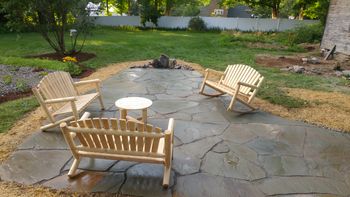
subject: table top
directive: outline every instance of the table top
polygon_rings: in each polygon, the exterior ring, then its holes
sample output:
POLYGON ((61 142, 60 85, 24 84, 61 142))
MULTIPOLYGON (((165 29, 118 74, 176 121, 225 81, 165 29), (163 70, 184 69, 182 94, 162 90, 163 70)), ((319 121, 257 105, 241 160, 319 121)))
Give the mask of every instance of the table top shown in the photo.
POLYGON ((149 107, 152 105, 152 101, 149 99, 141 97, 126 97, 124 98, 118 99, 115 103, 116 107, 120 108, 121 109, 131 110, 144 109, 149 107))

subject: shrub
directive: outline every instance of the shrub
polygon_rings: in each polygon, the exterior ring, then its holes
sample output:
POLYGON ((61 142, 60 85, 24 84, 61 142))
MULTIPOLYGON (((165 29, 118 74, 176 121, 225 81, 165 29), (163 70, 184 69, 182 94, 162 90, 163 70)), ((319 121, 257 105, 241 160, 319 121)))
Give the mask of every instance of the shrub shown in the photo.
POLYGON ((320 23, 318 24, 309 25, 305 26, 301 26, 292 30, 290 30, 280 34, 280 37, 281 41, 285 43, 285 44, 292 45, 304 43, 316 43, 321 41, 323 35, 324 27, 320 23))
POLYGON ((203 19, 199 17, 194 17, 190 19, 188 26, 189 30, 194 31, 203 31, 207 29, 206 25, 203 19))
POLYGON ((76 63, 78 62, 76 58, 75 57, 67 56, 63 58, 63 63, 64 61, 67 65, 67 67, 66 71, 70 73, 72 76, 76 76, 80 74, 81 74, 82 70, 80 66, 76 63))
POLYGON ((8 85, 12 83, 12 76, 10 75, 5 75, 4 77, 3 75, 3 80, 6 85, 8 85))

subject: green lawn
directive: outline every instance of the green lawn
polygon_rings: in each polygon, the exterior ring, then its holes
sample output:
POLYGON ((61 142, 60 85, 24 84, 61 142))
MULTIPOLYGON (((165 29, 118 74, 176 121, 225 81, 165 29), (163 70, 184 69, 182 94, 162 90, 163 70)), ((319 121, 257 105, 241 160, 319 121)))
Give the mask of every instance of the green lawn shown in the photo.
MULTIPOLYGON (((105 66, 108 64, 126 61, 152 59, 164 53, 176 58, 190 62, 194 62, 213 69, 222 70, 229 64, 242 63, 251 65, 261 72, 267 78, 258 96, 273 103, 282 105, 286 107, 300 107, 305 105, 304 101, 294 99, 286 95, 281 88, 285 87, 302 88, 326 91, 333 91, 335 86, 348 83, 344 80, 339 78, 328 77, 310 76, 288 73, 282 73, 278 69, 262 67, 255 64, 255 54, 287 55, 301 50, 294 46, 284 50, 264 49, 253 49, 245 46, 245 42, 259 41, 273 44, 282 45, 283 42, 279 42, 281 36, 273 34, 266 34, 260 35, 249 33, 245 33, 237 35, 232 35, 227 32, 222 33, 216 32, 197 33, 185 31, 141 30, 118 30, 114 28, 96 28, 88 39, 84 51, 86 52, 95 53, 97 57, 84 63, 87 67, 96 68, 105 66)), ((29 59, 23 56, 52 52, 47 43, 37 33, 25 33, 20 35, 14 34, 0 34, 0 64, 21 65, 41 67, 46 67, 54 69, 65 69, 66 64, 57 61, 29 59)), ((0 132, 6 130, 7 127, 0 127, 0 132)), ((1 104, 1 108, 7 104, 1 104)))

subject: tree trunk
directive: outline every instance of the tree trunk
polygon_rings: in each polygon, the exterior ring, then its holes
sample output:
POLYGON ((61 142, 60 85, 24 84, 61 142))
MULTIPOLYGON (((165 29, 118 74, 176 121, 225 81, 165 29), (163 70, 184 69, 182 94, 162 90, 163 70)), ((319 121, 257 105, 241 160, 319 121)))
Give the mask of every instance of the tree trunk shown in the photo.
POLYGON ((277 19, 279 15, 279 11, 277 7, 273 7, 272 10, 272 19, 277 19))
POLYGON ((132 10, 131 5, 131 0, 128 0, 128 16, 131 16, 131 8, 132 10))
POLYGON ((107 11, 106 9, 107 15, 108 17, 109 15, 109 9, 108 0, 106 0, 106 7, 107 11))
POLYGON ((299 11, 298 19, 301 20, 305 19, 304 18, 304 7, 302 6, 299 11))

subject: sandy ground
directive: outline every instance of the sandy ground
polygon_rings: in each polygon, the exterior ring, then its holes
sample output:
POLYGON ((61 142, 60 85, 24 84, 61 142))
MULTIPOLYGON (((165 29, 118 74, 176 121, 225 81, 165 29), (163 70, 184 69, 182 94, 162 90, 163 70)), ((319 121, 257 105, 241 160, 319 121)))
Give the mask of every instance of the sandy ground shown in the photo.
MULTIPOLYGON (((342 131, 346 131, 350 132, 350 104, 350 96, 345 94, 337 93, 322 92, 300 89, 287 89, 289 95, 295 97, 310 101, 311 105, 309 107, 297 109, 287 109, 283 107, 275 105, 263 100, 259 99, 254 100, 253 104, 263 110, 289 119, 306 121, 306 122, 336 129, 342 131)), ((0 162, 5 161, 8 157, 25 138, 40 128, 40 124, 46 118, 40 107, 29 113, 21 120, 16 123, 8 132, 0 134, 0 162)), ((0 196, 64 196, 68 195, 73 196, 85 196, 88 194, 82 194, 72 193, 65 191, 60 191, 42 187, 40 186, 26 186, 18 184, 1 181, 0 184, 0 196)), ((149 62, 150 60, 144 61, 128 62, 113 64, 98 70, 90 76, 83 79, 84 80, 97 78, 104 80, 117 73, 131 66, 138 65, 142 65, 149 62)), ((199 64, 189 63, 179 60, 179 64, 185 64, 189 65, 199 72, 203 74, 205 70, 199 64)), ((87 86, 83 86, 79 88, 81 92, 90 90, 93 87, 87 86)), ((103 194, 96 194, 93 196, 103 196, 103 194)))

